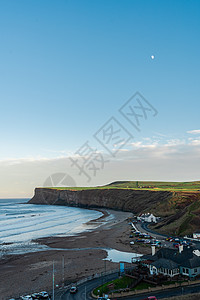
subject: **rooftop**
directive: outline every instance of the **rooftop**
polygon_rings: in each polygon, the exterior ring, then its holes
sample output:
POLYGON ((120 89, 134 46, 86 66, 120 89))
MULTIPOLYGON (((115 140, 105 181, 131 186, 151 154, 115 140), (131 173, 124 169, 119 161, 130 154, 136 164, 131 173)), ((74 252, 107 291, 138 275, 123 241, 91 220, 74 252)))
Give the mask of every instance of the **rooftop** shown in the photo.
MULTIPOLYGON (((177 266, 180 266, 185 267, 193 269, 192 268, 200 267, 200 256, 196 255, 193 251, 195 250, 192 246, 188 248, 184 247, 183 251, 180 254, 178 249, 164 248, 159 249, 156 254, 152 256, 153 255, 146 255, 142 256, 142 260, 147 260, 152 262, 151 264, 159 267, 161 263, 166 264, 170 267, 169 261, 170 261, 172 266, 174 262, 177 266)), ((161 266, 164 267, 164 265, 161 266)))

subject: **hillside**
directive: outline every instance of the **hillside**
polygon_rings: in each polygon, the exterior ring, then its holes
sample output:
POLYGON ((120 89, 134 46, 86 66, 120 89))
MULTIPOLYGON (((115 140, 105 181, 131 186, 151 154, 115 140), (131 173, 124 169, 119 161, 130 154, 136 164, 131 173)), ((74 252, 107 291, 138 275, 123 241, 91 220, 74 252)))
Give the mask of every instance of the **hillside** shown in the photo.
POLYGON ((91 188, 87 187, 69 188, 62 187, 50 188, 36 188, 34 197, 28 203, 43 204, 65 205, 89 208, 106 208, 133 212, 135 214, 152 211, 155 215, 162 217, 162 221, 158 224, 154 226, 155 230, 165 233, 169 233, 175 235, 182 235, 189 234, 199 229, 200 225, 200 182, 179 182, 127 181, 118 181, 105 186, 91 188))
POLYGON ((158 224, 153 228, 156 230, 165 233, 170 233, 174 235, 180 235, 191 234, 196 231, 200 231, 200 192, 192 191, 190 192, 173 192, 172 198, 167 202, 165 207, 160 206, 158 211, 156 212, 166 217, 158 224))

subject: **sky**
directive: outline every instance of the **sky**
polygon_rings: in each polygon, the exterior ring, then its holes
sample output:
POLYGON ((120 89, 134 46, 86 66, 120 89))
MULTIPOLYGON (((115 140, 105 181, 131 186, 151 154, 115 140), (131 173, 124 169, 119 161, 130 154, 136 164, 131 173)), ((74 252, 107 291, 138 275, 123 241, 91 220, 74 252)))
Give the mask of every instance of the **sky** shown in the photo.
POLYGON ((0 197, 32 197, 35 187, 63 185, 90 186, 101 185, 118 180, 144 180, 183 181, 200 180, 200 126, 199 122, 200 100, 199 74, 200 70, 200 2, 196 0, 161 0, 100 0, 59 0, 33 0, 2 0, 0 4, 0 173, 0 197))

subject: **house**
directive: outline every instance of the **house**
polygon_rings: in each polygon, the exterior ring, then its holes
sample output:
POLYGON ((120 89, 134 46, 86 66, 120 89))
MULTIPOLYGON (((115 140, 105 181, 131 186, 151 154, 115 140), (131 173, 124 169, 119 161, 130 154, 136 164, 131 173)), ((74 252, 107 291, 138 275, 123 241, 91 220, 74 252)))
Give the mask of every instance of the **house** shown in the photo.
POLYGON ((186 247, 180 246, 178 250, 169 248, 162 248, 155 253, 155 250, 153 249, 152 255, 145 255, 141 257, 142 263, 148 267, 151 275, 156 275, 161 274, 173 277, 179 274, 187 276, 191 278, 200 275, 200 251, 196 250, 192 247, 186 247))
POLYGON ((196 239, 200 239, 200 233, 199 232, 195 232, 194 234, 193 232, 193 238, 196 239))
POLYGON ((176 263, 168 259, 162 258, 161 258, 150 264, 150 266, 149 270, 151 275, 157 274, 155 275, 161 274, 172 277, 179 274, 179 265, 176 263))
POLYGON ((137 218, 138 220, 142 220, 142 221, 151 223, 152 222, 157 223, 157 217, 156 217, 151 213, 144 213, 146 214, 142 214, 138 217, 137 218))

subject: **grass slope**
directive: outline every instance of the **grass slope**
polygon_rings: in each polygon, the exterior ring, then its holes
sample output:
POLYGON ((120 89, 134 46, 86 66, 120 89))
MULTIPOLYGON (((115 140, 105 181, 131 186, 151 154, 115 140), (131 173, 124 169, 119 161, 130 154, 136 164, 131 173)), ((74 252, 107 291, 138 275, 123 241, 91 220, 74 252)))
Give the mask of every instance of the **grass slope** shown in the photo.
POLYGON ((200 181, 188 182, 169 182, 149 181, 124 181, 120 182, 114 182, 106 186, 107 187, 124 188, 141 189, 156 190, 175 191, 196 191, 200 190, 200 181))
POLYGON ((114 188, 119 189, 132 189, 136 190, 145 189, 156 191, 200 191, 200 181, 188 182, 174 182, 144 181, 117 181, 104 186, 88 187, 54 187, 57 189, 61 189, 65 190, 67 189, 74 190, 78 190, 99 189, 112 189, 114 188))

